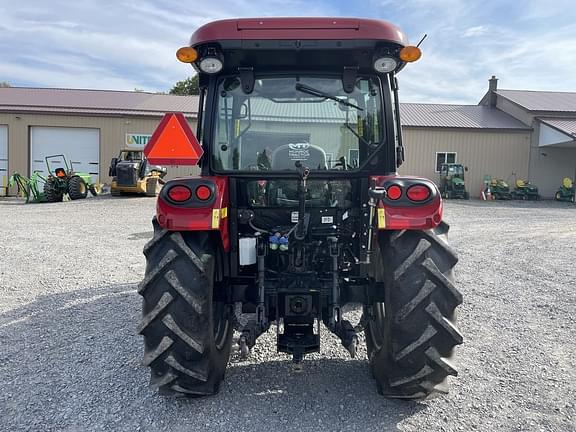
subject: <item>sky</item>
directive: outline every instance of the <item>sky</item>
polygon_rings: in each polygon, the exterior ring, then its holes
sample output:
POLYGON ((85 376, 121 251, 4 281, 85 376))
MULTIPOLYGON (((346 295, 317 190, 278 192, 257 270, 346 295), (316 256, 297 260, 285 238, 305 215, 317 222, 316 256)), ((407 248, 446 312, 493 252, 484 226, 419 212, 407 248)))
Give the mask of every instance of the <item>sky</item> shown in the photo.
POLYGON ((415 45, 426 33, 421 60, 408 66, 399 74, 401 100, 405 102, 476 104, 486 92, 489 78, 496 74, 501 89, 576 91, 576 9, 572 0, 331 0, 211 0, 115 0, 0 0, 0 80, 15 86, 131 90, 138 89, 154 92, 167 92, 175 82, 191 75, 192 69, 176 60, 175 51, 187 43, 192 32, 201 25, 216 19, 264 16, 345 16, 384 19, 398 25, 415 45))

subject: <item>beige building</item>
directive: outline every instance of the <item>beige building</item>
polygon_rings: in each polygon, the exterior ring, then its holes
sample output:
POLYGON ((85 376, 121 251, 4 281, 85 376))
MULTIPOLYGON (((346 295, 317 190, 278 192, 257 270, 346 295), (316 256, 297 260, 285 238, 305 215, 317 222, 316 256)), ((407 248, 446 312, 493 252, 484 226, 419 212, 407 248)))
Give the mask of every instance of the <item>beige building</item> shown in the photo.
MULTIPOLYGON (((15 171, 27 176, 36 171, 46 175, 46 155, 64 154, 78 171, 90 172, 95 182, 109 183, 108 169, 110 161, 123 148, 139 149, 144 147, 164 114, 169 111, 183 112, 194 131, 196 126, 197 97, 154 94, 139 92, 129 92, 59 89, 0 88, 0 194, 6 193, 8 178, 15 171)), ((169 167, 169 177, 190 174, 191 167, 169 167)))
MULTIPOLYGON (((401 174, 422 176, 437 181, 439 164, 446 162, 460 163, 467 167, 467 187, 472 197, 478 197, 486 174, 512 182, 516 178, 526 178, 538 185, 544 197, 551 198, 564 177, 574 177, 576 166, 576 93, 531 92, 497 89, 495 77, 490 82, 489 90, 478 105, 418 104, 407 103, 401 105, 406 161, 400 169, 401 174)), ((0 194, 5 193, 8 177, 14 170, 28 176, 36 170, 45 171, 44 157, 51 154, 65 154, 73 162, 75 170, 91 172, 96 182, 109 183, 108 168, 110 160, 123 148, 143 148, 165 112, 183 112, 195 131, 198 98, 194 96, 179 96, 132 92, 56 89, 0 88, 0 194)), ((169 167, 169 177, 197 173, 194 167, 169 167)), ((323 126, 317 123, 314 130, 323 126)))
POLYGON ((565 176, 576 180, 576 92, 557 92, 514 90, 497 89, 497 80, 493 75, 489 85, 489 90, 479 103, 484 106, 495 108, 512 116, 534 131, 530 136, 529 161, 527 177, 538 186, 542 196, 546 198, 552 198, 565 176))
POLYGON ((441 163, 460 163, 469 169, 466 173, 467 188, 472 197, 478 197, 484 186, 485 175, 506 179, 514 175, 525 179, 528 175, 528 169, 531 129, 513 117, 495 108, 475 105, 419 104, 409 104, 401 105, 403 136, 406 148, 406 160, 399 170, 401 174, 422 176, 435 181, 439 179, 439 168, 441 163))

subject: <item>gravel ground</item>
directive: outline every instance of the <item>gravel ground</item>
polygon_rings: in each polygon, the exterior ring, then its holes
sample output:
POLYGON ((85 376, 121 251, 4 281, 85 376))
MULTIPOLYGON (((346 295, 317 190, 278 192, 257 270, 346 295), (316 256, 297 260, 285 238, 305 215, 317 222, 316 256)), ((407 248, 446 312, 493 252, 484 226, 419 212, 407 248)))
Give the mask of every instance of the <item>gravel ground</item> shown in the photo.
POLYGON ((154 200, 143 198, 115 199, 104 197, 77 202, 25 206, 16 200, 0 200, 0 431, 37 430, 91 431, 182 430, 258 431, 262 430, 431 431, 576 431, 576 301, 576 252, 576 208, 568 204, 548 202, 447 202, 444 216, 452 225, 451 240, 460 257, 457 278, 466 302, 460 307, 460 326, 467 340, 458 350, 459 378, 453 381, 451 395, 423 403, 386 400, 378 395, 368 371, 365 348, 351 361, 335 337, 324 332, 322 354, 308 357, 302 373, 294 373, 286 356, 276 353, 273 332, 261 336, 250 360, 242 361, 234 354, 221 393, 214 397, 192 400, 161 398, 148 388, 148 370, 140 365, 143 349, 142 338, 134 332, 140 316, 140 299, 135 289, 144 272, 143 245, 151 235, 150 219, 154 211, 154 200))

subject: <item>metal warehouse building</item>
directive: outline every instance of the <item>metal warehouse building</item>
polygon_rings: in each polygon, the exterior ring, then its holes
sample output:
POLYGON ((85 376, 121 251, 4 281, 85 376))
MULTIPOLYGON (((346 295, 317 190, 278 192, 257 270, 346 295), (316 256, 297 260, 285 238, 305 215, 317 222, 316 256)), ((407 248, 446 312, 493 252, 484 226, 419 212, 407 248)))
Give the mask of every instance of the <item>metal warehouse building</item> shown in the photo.
MULTIPOLYGON (((543 197, 552 197, 563 177, 574 177, 576 166, 576 93, 540 92, 497 89, 497 81, 494 76, 490 81, 488 91, 477 105, 418 104, 409 103, 401 105, 404 141, 407 148, 406 160, 399 172, 437 179, 439 165, 444 162, 458 162, 468 167, 467 183, 471 196, 478 196, 486 174, 512 181, 515 177, 529 179, 539 186, 543 197)), ((90 172, 100 183, 109 183, 108 164, 121 148, 142 148, 166 111, 184 112, 194 131, 199 99, 194 96, 179 96, 133 92, 57 89, 0 88, 0 194, 13 170, 28 175, 35 170, 45 171, 44 156, 64 153, 74 164, 75 169, 90 172)), ((169 177, 191 174, 193 167, 171 167, 169 177)))
MULTIPOLYGON (((0 88, 0 193, 5 192, 8 177, 15 170, 27 176, 36 170, 46 173, 44 157, 49 155, 64 154, 73 164, 75 170, 92 173, 94 181, 109 182, 108 171, 109 162, 123 148, 143 148, 166 111, 182 111, 194 129, 197 115, 198 98, 194 96, 180 96, 132 92, 59 89, 9 88, 0 88)), ((190 167, 169 168, 169 176, 190 174, 190 167)))

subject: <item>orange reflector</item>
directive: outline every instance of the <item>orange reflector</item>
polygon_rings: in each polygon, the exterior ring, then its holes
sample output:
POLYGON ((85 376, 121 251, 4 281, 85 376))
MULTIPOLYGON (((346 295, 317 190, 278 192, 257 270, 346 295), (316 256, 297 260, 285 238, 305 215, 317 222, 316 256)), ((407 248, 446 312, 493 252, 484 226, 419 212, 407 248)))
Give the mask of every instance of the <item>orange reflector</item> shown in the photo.
POLYGON ((144 152, 149 162, 154 165, 196 165, 203 154, 203 149, 194 135, 187 121, 181 113, 168 113, 164 117, 153 134, 150 140, 145 147, 144 152))
POLYGON ((204 201, 208 200, 211 196, 212 193, 209 187, 204 185, 201 185, 197 187, 195 192, 198 199, 204 201))
POLYGON ((189 200, 192 194, 190 189, 188 187, 180 185, 169 188, 167 195, 170 199, 175 202, 183 202, 189 200))
POLYGON ((415 46, 406 46, 400 50, 400 59, 405 62, 414 62, 420 59, 422 54, 421 49, 415 46))
POLYGON ((182 47, 177 50, 176 56, 178 60, 184 63, 192 63, 198 58, 198 54, 196 50, 194 48, 190 47, 182 47))
POLYGON ((387 190, 387 197, 391 200, 396 200, 400 198, 402 194, 402 189, 397 185, 391 185, 387 190))
POLYGON ((429 188, 423 185, 412 185, 407 191, 406 195, 410 200, 418 202, 427 200, 431 196, 431 192, 429 188))

